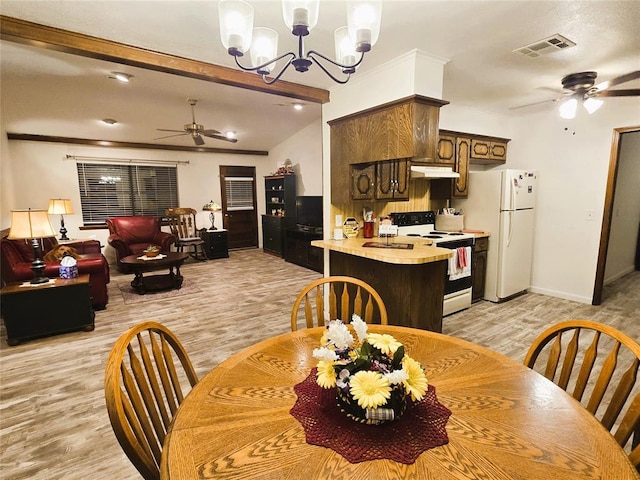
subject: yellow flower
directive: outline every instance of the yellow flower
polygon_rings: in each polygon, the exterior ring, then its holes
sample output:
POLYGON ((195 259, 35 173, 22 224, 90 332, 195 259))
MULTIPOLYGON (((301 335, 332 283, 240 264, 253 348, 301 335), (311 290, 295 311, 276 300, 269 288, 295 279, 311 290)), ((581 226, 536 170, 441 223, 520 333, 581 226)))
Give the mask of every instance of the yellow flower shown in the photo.
POLYGON ((390 397, 391 391, 389 380, 377 372, 371 371, 360 371, 351 377, 350 383, 351 389, 351 394, 357 401, 359 406, 363 408, 375 408, 385 404, 390 397))
POLYGON ((424 371, 420 363, 406 355, 402 360, 403 368, 407 374, 407 379, 403 382, 406 392, 410 394, 413 401, 420 401, 424 396, 428 387, 428 382, 424 371))
POLYGON ((393 354, 402 344, 396 340, 393 336, 386 334, 382 334, 370 333, 367 338, 367 342, 385 354, 393 354))
POLYGON ((323 388, 332 388, 336 386, 336 376, 335 371, 333 367, 333 362, 325 361, 320 360, 317 365, 317 384, 323 388))

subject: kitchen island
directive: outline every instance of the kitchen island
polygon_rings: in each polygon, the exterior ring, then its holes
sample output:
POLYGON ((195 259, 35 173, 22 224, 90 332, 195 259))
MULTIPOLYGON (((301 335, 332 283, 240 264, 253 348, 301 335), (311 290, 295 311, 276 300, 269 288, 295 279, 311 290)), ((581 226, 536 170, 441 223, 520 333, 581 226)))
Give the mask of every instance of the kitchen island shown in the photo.
POLYGON ((330 250, 330 275, 345 275, 358 278, 370 284, 381 295, 386 307, 390 324, 428 330, 441 333, 443 308, 444 287, 447 270, 447 259, 453 255, 452 250, 425 245, 429 242, 415 237, 397 237, 389 239, 389 244, 413 244, 413 249, 368 247, 362 246, 368 242, 386 244, 387 238, 355 238, 339 240, 316 240, 310 243, 315 246, 330 250))

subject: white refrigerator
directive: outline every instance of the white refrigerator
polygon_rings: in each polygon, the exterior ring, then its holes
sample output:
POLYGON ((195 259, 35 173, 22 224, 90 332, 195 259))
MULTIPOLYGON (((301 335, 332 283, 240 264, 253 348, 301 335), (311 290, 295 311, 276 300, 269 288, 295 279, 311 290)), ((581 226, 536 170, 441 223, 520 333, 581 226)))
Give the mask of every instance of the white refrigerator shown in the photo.
POLYGON ((484 299, 494 302, 502 301, 527 290, 531 284, 531 279, 536 195, 537 191, 537 175, 535 171, 507 169, 469 173, 469 196, 465 199, 455 199, 453 207, 463 210, 464 218, 464 227, 468 229, 480 229, 490 233, 484 299))

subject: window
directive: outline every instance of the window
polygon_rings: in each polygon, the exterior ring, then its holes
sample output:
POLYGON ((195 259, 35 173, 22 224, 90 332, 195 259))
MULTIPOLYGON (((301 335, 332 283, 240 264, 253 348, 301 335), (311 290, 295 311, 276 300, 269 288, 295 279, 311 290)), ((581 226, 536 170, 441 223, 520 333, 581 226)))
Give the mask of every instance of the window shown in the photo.
POLYGON ((239 210, 254 210, 254 203, 253 194, 254 188, 253 183, 254 179, 250 177, 225 177, 226 201, 226 208, 228 211, 239 210))
POLYGON ((177 175, 177 167, 125 165, 78 163, 77 168, 82 208, 83 224, 88 225, 104 224, 107 217, 141 215, 163 216, 166 209, 178 206, 177 175))

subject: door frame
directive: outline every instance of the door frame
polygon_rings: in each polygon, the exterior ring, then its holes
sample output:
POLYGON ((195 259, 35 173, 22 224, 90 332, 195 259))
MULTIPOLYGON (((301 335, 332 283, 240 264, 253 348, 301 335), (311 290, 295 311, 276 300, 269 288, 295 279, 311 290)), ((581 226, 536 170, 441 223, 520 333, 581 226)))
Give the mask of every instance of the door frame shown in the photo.
POLYGON ((621 134, 640 131, 640 126, 634 126, 632 127, 623 127, 614 129, 610 154, 609 167, 601 231, 600 242, 596 274, 592 299, 592 305, 600 305, 602 301, 602 294, 604 283, 605 268, 611 230, 611 224, 613 213, 613 208, 619 163, 620 147, 621 134))

